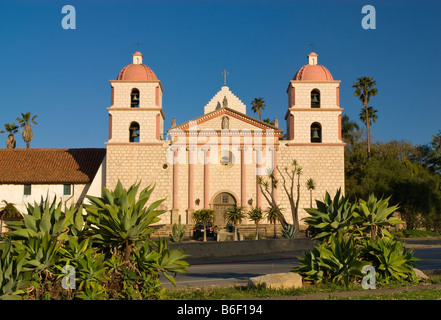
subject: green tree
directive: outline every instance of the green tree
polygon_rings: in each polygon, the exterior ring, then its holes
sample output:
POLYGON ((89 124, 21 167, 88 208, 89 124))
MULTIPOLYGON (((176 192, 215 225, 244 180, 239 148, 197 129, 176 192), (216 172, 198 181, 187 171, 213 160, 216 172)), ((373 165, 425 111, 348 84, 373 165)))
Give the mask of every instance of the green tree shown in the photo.
POLYGON ((438 134, 432 136, 431 142, 428 146, 424 146, 426 147, 426 155, 425 153, 426 159, 425 164, 431 171, 441 175, 441 130, 439 130, 438 134))
POLYGON ((34 115, 31 119, 31 114, 32 113, 28 112, 26 113, 21 113, 22 117, 17 117, 17 121, 19 122, 20 126, 20 131, 22 134, 23 139, 26 143, 27 149, 31 148, 30 147, 30 142, 32 141, 33 137, 33 132, 30 124, 37 125, 39 124, 34 121, 37 116, 38 115, 34 115))
POLYGON ((261 208, 255 207, 257 208, 252 208, 248 213, 249 218, 254 222, 256 226, 255 239, 256 240, 258 240, 259 239, 258 234, 259 223, 263 218, 263 212, 261 208))
MULTIPOLYGON (((371 106, 368 107, 368 112, 367 112, 369 120, 369 126, 373 125, 371 124, 374 123, 375 123, 378 118, 377 113, 378 111, 371 106)), ((360 111, 359 116, 360 120, 366 125, 366 113, 364 109, 362 108, 360 111)))
MULTIPOLYGON (((277 221, 281 221, 279 220, 285 221, 283 215, 281 208, 277 205, 273 206, 271 206, 266 209, 268 210, 265 210, 265 218, 271 223, 269 224, 273 224, 274 233, 273 237, 277 239, 277 224, 276 226, 277 221)), ((281 223, 283 228, 287 226, 286 222, 281 223)))
POLYGON ((206 238, 207 230, 207 226, 208 224, 213 222, 215 213, 214 210, 210 209, 199 209, 201 210, 197 210, 192 213, 192 218, 195 223, 201 222, 204 226, 204 233, 203 242, 207 241, 207 236, 206 238))
POLYGON ((316 183, 314 179, 311 178, 306 181, 306 186, 307 188, 310 192, 310 208, 312 208, 312 191, 315 190, 316 187, 316 183))
POLYGON ((259 116, 260 121, 261 119, 261 113, 265 108, 265 103, 262 97, 258 98, 255 98, 251 103, 252 107, 252 111, 259 116))
POLYGON ((17 133, 19 127, 15 125, 15 123, 9 124, 11 123, 6 123, 5 125, 4 123, 5 130, 0 131, 0 133, 4 133, 9 132, 6 142, 7 149, 8 148, 12 149, 16 147, 16 142, 15 138, 14 133, 17 133))
POLYGON ((359 130, 359 127, 357 123, 351 120, 350 119, 348 115, 343 115, 342 118, 342 125, 341 129, 342 133, 342 138, 345 143, 350 144, 352 145, 356 139, 355 135, 355 131, 359 130))
POLYGON ((13 203, 10 203, 5 200, 3 200, 4 206, 0 208, 0 236, 3 232, 3 221, 11 221, 22 220, 23 218, 22 214, 20 213, 13 203))
POLYGON ((374 86, 376 85, 376 81, 369 77, 359 77, 352 87, 356 89, 355 90, 354 95, 359 97, 363 105, 365 111, 366 127, 367 154, 367 158, 370 159, 371 155, 371 148, 370 127, 371 122, 369 116, 369 112, 368 105, 370 101, 370 98, 376 95, 378 91, 374 86))
POLYGON ((232 223, 234 227, 235 232, 234 233, 234 241, 238 241, 238 235, 237 224, 241 223, 245 216, 243 209, 243 207, 239 206, 235 206, 228 208, 225 213, 225 217, 227 221, 232 223))

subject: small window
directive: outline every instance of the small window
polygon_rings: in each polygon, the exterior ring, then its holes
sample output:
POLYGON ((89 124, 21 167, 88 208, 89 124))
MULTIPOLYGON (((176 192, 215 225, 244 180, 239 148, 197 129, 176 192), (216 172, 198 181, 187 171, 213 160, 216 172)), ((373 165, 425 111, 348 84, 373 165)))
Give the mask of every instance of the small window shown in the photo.
POLYGON ((24 184, 24 193, 22 194, 27 195, 31 195, 31 186, 30 184, 26 184, 25 186, 24 184))
POLYGON ((71 185, 69 184, 64 184, 63 189, 63 195, 71 195, 71 185))
POLYGON ((223 204, 228 204, 229 202, 229 196, 227 195, 222 195, 222 199, 221 200, 223 204))

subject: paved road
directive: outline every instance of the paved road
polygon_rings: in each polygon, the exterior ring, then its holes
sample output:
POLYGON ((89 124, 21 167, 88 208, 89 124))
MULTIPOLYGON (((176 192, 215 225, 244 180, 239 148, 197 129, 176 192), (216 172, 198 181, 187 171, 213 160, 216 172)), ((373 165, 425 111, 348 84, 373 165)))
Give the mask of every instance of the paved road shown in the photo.
MULTIPOLYGON (((239 284, 246 284, 249 278, 265 274, 272 273, 289 272, 294 267, 299 265, 298 260, 294 257, 285 256, 281 255, 280 257, 266 257, 269 259, 262 259, 262 257, 243 257, 242 259, 247 261, 233 262, 201 263, 192 264, 189 268, 187 273, 183 274, 177 274, 175 278, 177 283, 177 288, 193 287, 212 286, 239 284)), ((420 270, 441 269, 441 247, 415 247, 415 256, 421 259, 417 263, 420 270)), ((166 288, 175 288, 165 278, 161 280, 166 288)))

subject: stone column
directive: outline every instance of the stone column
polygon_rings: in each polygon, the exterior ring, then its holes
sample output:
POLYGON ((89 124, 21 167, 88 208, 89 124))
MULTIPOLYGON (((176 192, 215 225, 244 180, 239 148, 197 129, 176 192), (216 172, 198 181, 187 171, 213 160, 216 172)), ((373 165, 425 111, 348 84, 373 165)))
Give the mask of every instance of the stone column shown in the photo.
POLYGON ((259 182, 259 177, 261 176, 261 172, 260 171, 262 167, 262 147, 255 147, 254 149, 256 152, 256 207, 261 207, 262 205, 262 196, 260 187, 259 182))
POLYGON ((244 146, 240 147, 239 148, 241 152, 241 206, 245 208, 247 206, 247 202, 246 183, 246 170, 245 155, 246 147, 244 146))
POLYGON ((178 171, 179 167, 178 160, 178 155, 179 149, 178 147, 174 149, 173 154, 173 201, 171 217, 171 224, 178 223, 178 218, 179 212, 178 205, 179 191, 178 193, 179 188, 178 181, 178 171))
POLYGON ((209 207, 209 181, 210 183, 209 176, 209 157, 210 151, 209 147, 205 147, 203 148, 204 154, 204 208, 208 209, 209 207))
POLYGON ((190 147, 187 147, 188 153, 188 198, 187 219, 187 223, 189 223, 191 216, 191 215, 194 211, 194 164, 196 147, 192 146, 188 146, 190 147))

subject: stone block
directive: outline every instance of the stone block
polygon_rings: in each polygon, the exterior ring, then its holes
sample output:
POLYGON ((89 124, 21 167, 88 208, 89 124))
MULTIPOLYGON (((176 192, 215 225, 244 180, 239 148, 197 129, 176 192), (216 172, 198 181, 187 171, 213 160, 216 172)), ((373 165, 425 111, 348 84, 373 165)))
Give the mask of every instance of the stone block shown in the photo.
POLYGON ((299 274, 291 272, 287 273, 281 273, 269 274, 261 276, 249 278, 248 285, 251 286, 262 286, 265 288, 279 289, 302 288, 302 278, 299 274))

